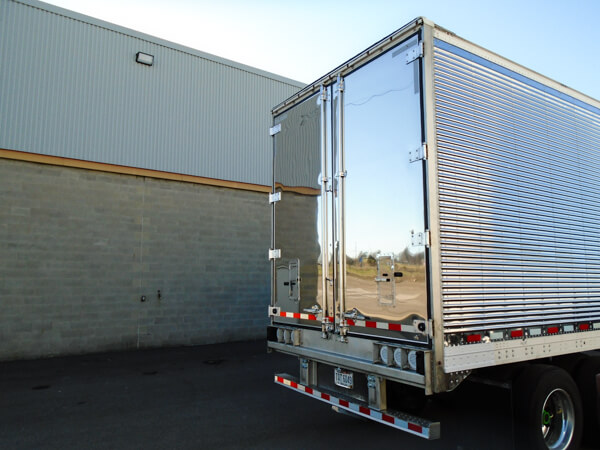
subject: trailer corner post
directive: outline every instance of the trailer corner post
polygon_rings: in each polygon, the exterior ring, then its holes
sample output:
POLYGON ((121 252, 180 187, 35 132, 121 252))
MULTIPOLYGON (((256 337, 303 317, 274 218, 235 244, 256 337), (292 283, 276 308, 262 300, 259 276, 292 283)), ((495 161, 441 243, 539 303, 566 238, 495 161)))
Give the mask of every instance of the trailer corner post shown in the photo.
POLYGON ((426 392, 431 393, 445 392, 448 388, 448 380, 444 370, 444 343, 441 278, 441 251, 439 237, 440 228, 439 207, 439 192, 437 172, 438 168, 437 141, 435 130, 435 105, 433 72, 434 38, 434 24, 424 19, 422 26, 423 52, 422 64, 423 90, 423 115, 425 135, 425 141, 428 151, 428 158, 426 159, 427 203, 429 223, 427 227, 430 232, 430 244, 429 248, 430 256, 430 306, 432 322, 433 348, 430 376, 426 381, 426 392))

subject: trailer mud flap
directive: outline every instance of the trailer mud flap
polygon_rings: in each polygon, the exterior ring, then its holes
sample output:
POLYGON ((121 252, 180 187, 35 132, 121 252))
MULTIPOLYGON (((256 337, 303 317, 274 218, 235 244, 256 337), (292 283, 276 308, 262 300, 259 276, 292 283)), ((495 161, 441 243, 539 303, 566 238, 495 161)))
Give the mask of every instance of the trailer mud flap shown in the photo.
POLYGON ((297 379, 287 374, 277 374, 274 378, 275 383, 304 394, 311 397, 358 415, 429 440, 440 439, 440 426, 439 422, 433 422, 403 413, 389 410, 384 411, 380 411, 370 408, 361 402, 354 400, 347 400, 329 391, 322 389, 318 390, 299 383, 297 379))

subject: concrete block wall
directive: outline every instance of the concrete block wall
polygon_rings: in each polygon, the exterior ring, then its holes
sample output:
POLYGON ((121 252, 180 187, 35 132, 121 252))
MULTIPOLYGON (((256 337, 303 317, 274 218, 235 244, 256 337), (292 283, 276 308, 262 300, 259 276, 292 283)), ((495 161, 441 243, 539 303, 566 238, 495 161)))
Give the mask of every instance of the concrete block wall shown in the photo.
POLYGON ((0 160, 0 360, 43 357, 56 355, 162 346, 203 344, 263 337, 267 323, 266 312, 270 297, 268 250, 270 241, 270 211, 266 194, 255 192, 4 159, 0 160))

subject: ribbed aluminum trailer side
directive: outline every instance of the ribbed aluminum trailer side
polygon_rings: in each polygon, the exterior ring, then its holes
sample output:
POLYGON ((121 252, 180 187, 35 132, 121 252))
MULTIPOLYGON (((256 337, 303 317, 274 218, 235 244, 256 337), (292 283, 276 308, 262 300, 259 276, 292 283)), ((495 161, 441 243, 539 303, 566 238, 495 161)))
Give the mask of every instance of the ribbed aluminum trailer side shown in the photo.
POLYGON ((300 358, 300 377, 278 374, 274 381, 341 408, 430 439, 439 437, 439 423, 403 414, 402 386, 420 389, 427 396, 452 390, 469 376, 512 386, 519 444, 526 448, 577 448, 583 430, 590 439, 598 429, 600 358, 580 353, 600 348, 600 103, 462 39, 420 17, 315 82, 274 109, 274 143, 272 209, 272 295, 268 347, 300 358))

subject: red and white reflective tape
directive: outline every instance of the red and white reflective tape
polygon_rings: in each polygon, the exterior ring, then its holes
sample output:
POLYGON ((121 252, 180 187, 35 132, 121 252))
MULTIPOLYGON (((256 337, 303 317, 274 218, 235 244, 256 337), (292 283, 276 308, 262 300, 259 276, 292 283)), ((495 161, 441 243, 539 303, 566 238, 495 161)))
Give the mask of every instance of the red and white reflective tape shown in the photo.
POLYGON ((414 326, 402 324, 385 322, 380 322, 363 320, 359 320, 347 319, 347 324, 350 326, 363 327, 394 331, 401 331, 414 333, 418 331, 416 329, 414 326))
POLYGON ((284 312, 280 312, 277 314, 273 314, 276 316, 295 319, 299 319, 316 321, 318 320, 317 316, 313 314, 299 313, 284 312))
MULTIPOLYGON (((394 331, 400 331, 412 333, 416 333, 417 329, 414 326, 410 325, 394 323, 363 320, 346 319, 347 325, 353 327, 361 327, 385 330, 394 331)), ((314 314, 296 313, 280 311, 277 313, 270 313, 271 316, 283 317, 293 319, 299 319, 317 321, 321 321, 320 317, 314 314)), ((334 322, 334 317, 328 317, 330 323, 334 322)))
POLYGON ((317 399, 329 404, 336 406, 373 420, 427 439, 435 439, 439 438, 439 423, 432 423, 424 420, 419 423, 396 416, 384 413, 359 404, 342 399, 335 396, 301 384, 297 382, 279 375, 275 375, 275 381, 276 383, 317 399))

